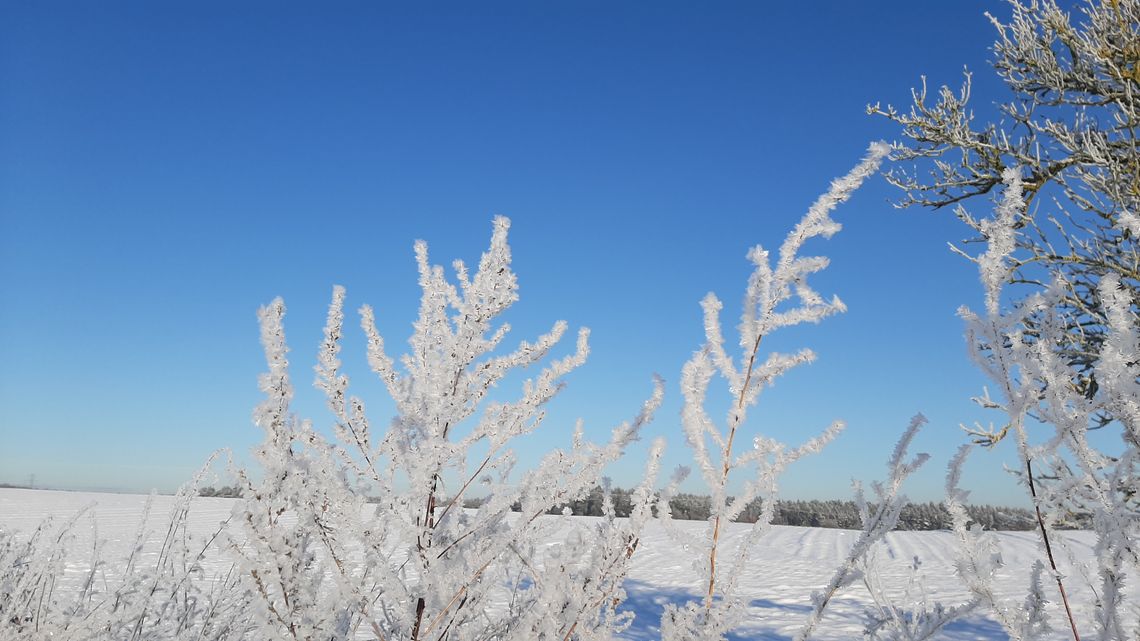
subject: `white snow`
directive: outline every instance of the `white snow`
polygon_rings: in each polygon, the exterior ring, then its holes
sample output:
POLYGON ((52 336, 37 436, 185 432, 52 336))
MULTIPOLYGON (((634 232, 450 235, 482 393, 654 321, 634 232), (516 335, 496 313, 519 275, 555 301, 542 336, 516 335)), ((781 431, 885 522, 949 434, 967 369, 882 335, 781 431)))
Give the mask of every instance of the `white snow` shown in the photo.
MULTIPOLYGON (((810 593, 823 587, 859 533, 845 530, 776 526, 760 543, 738 590, 749 606, 748 624, 734 639, 788 639, 795 635, 810 609, 810 593)), ((639 617, 624 636, 631 639, 658 639, 657 624, 664 604, 699 598, 702 593, 695 551, 676 548, 660 527, 653 523, 643 535, 626 585, 628 606, 639 617)), ((28 533, 47 515, 66 517, 91 504, 99 538, 106 541, 106 558, 116 558, 132 541, 146 497, 141 495, 13 489, 0 489, 0 529, 28 533)), ((967 591, 959 584, 954 571, 954 539, 949 532, 893 532, 877 552, 884 588, 897 596, 906 587, 914 558, 920 560, 921 584, 928 600, 954 605, 967 600, 967 591)), ((1095 597, 1091 572, 1093 536, 1090 532, 1064 532, 1063 541, 1054 543, 1078 624, 1092 633, 1095 597)), ((996 583, 998 597, 1016 608, 1025 596, 1031 564, 1044 557, 1034 532, 998 533, 1005 565, 996 583)), ((862 583, 838 595, 813 639, 854 639, 862 636, 866 608, 873 604, 869 593, 862 583)), ((199 536, 214 531, 230 514, 232 499, 200 498, 192 506, 190 529, 199 536)), ((951 624, 938 639, 1006 639, 999 625, 979 615, 951 624)), ((1053 632, 1046 638, 1071 639, 1052 578, 1045 583, 1053 632)), ((165 532, 164 525, 173 497, 157 495, 148 524, 150 542, 156 546, 165 532)), ((91 520, 82 520, 80 529, 81 538, 73 548, 77 556, 73 572, 79 574, 91 549, 91 520)), ((732 550, 749 526, 735 523, 726 528, 726 549, 732 550)), ((214 558, 206 565, 211 572, 228 568, 226 559, 214 558)), ((680 528, 702 529, 704 522, 678 522, 680 528)), ((1133 614, 1136 610, 1136 598, 1129 596, 1133 614)), ((590 519, 571 517, 584 525, 590 519)))

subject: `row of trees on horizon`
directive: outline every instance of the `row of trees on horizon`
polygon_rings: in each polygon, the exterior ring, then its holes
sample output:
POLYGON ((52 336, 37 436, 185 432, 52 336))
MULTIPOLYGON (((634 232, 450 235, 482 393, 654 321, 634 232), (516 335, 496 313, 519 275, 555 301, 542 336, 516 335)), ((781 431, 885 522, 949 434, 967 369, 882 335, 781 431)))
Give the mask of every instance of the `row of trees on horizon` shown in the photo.
MULTIPOLYGON (((771 524, 778 525, 859 530, 862 526, 857 505, 853 500, 777 500, 771 524)), ((1033 513, 1025 508, 985 505, 966 505, 970 521, 990 530, 1011 531, 1028 531, 1037 527, 1033 513)), ((952 516, 941 502, 909 503, 902 509, 895 529, 915 531, 948 530, 952 528, 952 516)), ((673 519, 701 521, 708 520, 712 514, 712 498, 708 495, 680 493, 668 500, 673 519)), ((598 517, 605 516, 606 493, 602 486, 595 486, 585 497, 548 509, 547 514, 598 517)), ((617 518, 629 518, 635 506, 634 489, 612 488, 608 494, 617 518)), ((238 498, 242 495, 239 487, 233 486, 214 487, 206 486, 199 489, 199 497, 238 498)), ((762 515, 762 501, 757 499, 750 502, 734 521, 742 523, 755 523, 762 515)), ((1072 515, 1058 527, 1065 528, 1087 527, 1087 516, 1072 515)), ((464 508, 476 509, 484 502, 484 498, 470 498, 463 501, 464 508)), ((512 511, 521 512, 521 503, 514 503, 512 511)))
MULTIPOLYGON (((850 500, 777 500, 771 524, 779 525, 860 530, 863 526, 856 503, 850 500)), ((987 505, 968 505, 966 509, 971 521, 989 530, 1026 531, 1036 528, 1036 522, 1032 512, 1026 509, 987 505)), ((947 530, 952 528, 952 516, 943 504, 934 502, 910 503, 902 508, 895 530, 947 530)), ((703 521, 708 520, 713 514, 711 495, 680 493, 670 498, 669 506, 673 519, 703 521)), ((584 497, 550 509, 548 514, 563 514, 567 508, 575 516, 605 517, 605 492, 601 486, 597 486, 584 497)), ((632 512, 634 504, 632 489, 615 488, 610 491, 615 517, 628 517, 632 512)), ((734 522, 754 523, 762 516, 762 500, 758 498, 748 503, 734 522)), ((464 504, 468 507, 477 507, 481 499, 471 499, 464 504)), ((1078 517, 1069 521, 1076 527, 1082 522, 1078 517)), ((518 512, 521 506, 515 505, 514 510, 518 512)))

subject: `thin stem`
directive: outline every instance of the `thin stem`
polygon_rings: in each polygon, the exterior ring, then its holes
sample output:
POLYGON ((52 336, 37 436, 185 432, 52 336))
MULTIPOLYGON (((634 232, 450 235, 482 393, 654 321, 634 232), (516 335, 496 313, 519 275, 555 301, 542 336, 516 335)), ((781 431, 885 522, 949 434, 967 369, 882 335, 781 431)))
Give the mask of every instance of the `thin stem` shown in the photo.
MULTIPOLYGON (((746 392, 750 384, 758 351, 764 334, 758 334, 750 354, 746 375, 738 396, 734 418, 730 425, 728 435, 722 457, 722 475, 721 486, 723 487, 727 480, 731 467, 731 451, 736 430, 739 425, 739 417, 744 405, 746 392)), ((712 542, 709 559, 710 572, 708 590, 705 602, 706 610, 711 610, 716 580, 716 560, 718 544, 721 527, 721 517, 718 506, 718 512, 714 519, 712 542)))
POLYGON ((1071 629, 1075 641, 1081 641, 1062 580, 1057 568, 1051 548, 1050 542, 1036 495, 1031 464, 1031 460, 1027 458, 1026 463, 1028 482, 1034 504, 1037 519, 1050 565, 1057 584, 1071 629))
POLYGON ((444 508, 437 520, 442 521, 450 509, 455 505, 472 483, 486 467, 491 458, 491 454, 488 454, 476 471, 464 484, 444 508))

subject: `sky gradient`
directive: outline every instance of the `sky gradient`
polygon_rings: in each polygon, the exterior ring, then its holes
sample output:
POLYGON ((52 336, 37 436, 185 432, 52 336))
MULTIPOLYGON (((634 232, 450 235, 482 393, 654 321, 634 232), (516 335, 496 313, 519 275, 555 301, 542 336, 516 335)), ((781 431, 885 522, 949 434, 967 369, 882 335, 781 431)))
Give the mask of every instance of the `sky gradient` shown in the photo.
MULTIPOLYGON (((933 86, 959 83, 964 66, 974 70, 979 116, 1005 95, 985 62, 994 33, 983 11, 1006 15, 1001 2, 883 3, 514 3, 346 3, 320 8, 288 3, 4 3, 0 13, 0 481, 67 488, 169 491, 188 478, 213 450, 227 446, 242 463, 260 436, 250 419, 263 364, 254 312, 277 295, 285 298, 298 412, 325 427, 332 421, 309 382, 331 287, 347 286, 349 310, 371 303, 393 353, 404 345, 419 301, 411 243, 424 238, 435 262, 478 261, 496 214, 508 216, 522 299, 507 315, 514 341, 534 337, 557 319, 593 329, 591 361, 572 375, 539 432, 517 446, 523 467, 552 447, 566 446, 576 417, 599 440, 641 405, 656 371, 668 381, 666 403, 645 436, 669 439, 668 467, 689 462, 679 423, 681 364, 704 342, 699 301, 710 290, 726 301, 725 327, 734 327, 749 267, 744 255, 755 243, 774 248, 830 181, 856 164, 870 141, 899 137, 888 122, 865 115, 868 102, 905 104, 923 73, 933 86)), ((967 231, 947 213, 895 210, 891 188, 877 177, 834 215, 845 230, 808 248, 834 260, 815 285, 847 302, 849 313, 766 342, 771 349, 814 348, 819 362, 790 374, 762 397, 748 428, 798 443, 842 417, 849 429, 827 453, 793 467, 782 484, 789 498, 847 498, 851 478, 881 479, 890 448, 913 414, 922 410, 931 421, 917 445, 935 458, 909 488, 912 499, 939 499, 946 461, 964 437, 957 424, 989 419, 968 401, 983 385, 967 359, 957 307, 980 305, 981 289, 972 266, 946 249, 967 231)), ((1011 451, 977 452, 965 478, 977 501, 1024 505, 1023 494, 1001 469, 1011 451)), ((354 391, 366 399, 374 424, 384 425, 392 410, 363 359, 364 341, 350 316, 344 354, 354 391)), ((620 486, 635 483, 645 450, 639 447, 612 473, 620 486)))

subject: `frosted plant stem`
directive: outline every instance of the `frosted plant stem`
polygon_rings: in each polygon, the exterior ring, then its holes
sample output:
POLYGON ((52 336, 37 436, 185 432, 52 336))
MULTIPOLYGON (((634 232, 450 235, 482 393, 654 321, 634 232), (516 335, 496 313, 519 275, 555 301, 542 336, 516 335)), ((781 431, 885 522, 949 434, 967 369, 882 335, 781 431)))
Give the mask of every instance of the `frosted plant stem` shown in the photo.
MULTIPOLYGON (((736 430, 739 425, 739 417, 744 405, 746 391, 749 386, 755 363, 756 357, 764 334, 758 334, 750 354, 747 371, 738 398, 736 409, 736 418, 731 425, 723 453, 722 464, 722 486, 726 483, 731 467, 731 451, 736 430)), ((721 523, 721 516, 718 512, 714 520, 712 543, 709 562, 710 572, 708 592, 705 603, 706 610, 711 610, 715 586, 716 574, 716 559, 721 523)))
MULTIPOLYGON (((417 543, 421 557, 426 560, 426 553, 431 544, 432 531, 434 527, 434 513, 436 506, 436 494, 439 478, 438 473, 433 475, 425 509, 424 522, 425 532, 417 543)), ((413 641, 418 641, 420 628, 426 607, 426 601, 423 596, 418 598, 416 606, 416 617, 411 637, 413 641)), ((446 424, 443 431, 445 438, 448 428, 446 424)))
POLYGON ((1032 470, 1031 459, 1026 458, 1026 463, 1028 483, 1033 500, 1038 523, 1042 536, 1047 556, 1060 593, 1061 597, 1071 629, 1075 641, 1080 641, 1080 637, 1078 632, 1064 585, 1053 556, 1050 542, 1037 498, 1032 470))
POLYGON ((461 488, 452 498, 444 508, 438 520, 442 521, 449 511, 459 500, 465 493, 472 483, 482 472, 490 462, 492 454, 488 454, 475 472, 468 479, 461 488))

